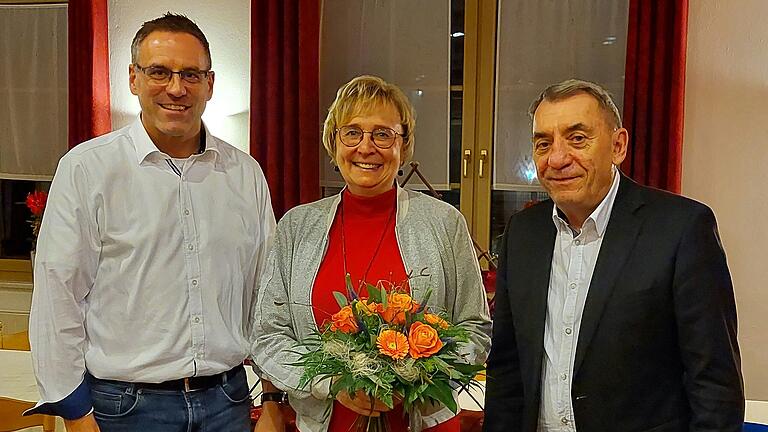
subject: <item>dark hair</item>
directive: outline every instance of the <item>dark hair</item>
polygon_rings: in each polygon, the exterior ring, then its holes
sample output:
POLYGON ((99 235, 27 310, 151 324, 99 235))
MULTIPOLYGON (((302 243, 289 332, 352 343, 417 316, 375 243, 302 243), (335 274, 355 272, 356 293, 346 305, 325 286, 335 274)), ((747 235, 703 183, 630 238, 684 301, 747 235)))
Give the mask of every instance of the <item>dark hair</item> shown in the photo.
POLYGON ((575 95, 585 93, 591 95, 598 103, 601 109, 605 113, 606 118, 613 127, 618 128, 622 127, 621 117, 618 110, 609 93, 599 85, 595 83, 583 80, 575 79, 570 79, 551 85, 545 89, 531 105, 529 109, 529 114, 532 119, 537 108, 544 101, 555 102, 563 100, 575 95))
POLYGON ((198 39, 202 45, 206 53, 209 62, 208 68, 212 67, 211 57, 209 44, 205 36, 198 26, 192 20, 185 16, 180 14, 174 14, 170 12, 166 12, 163 16, 144 22, 134 37, 131 46, 131 59, 132 63, 136 64, 138 60, 139 46, 148 35, 156 31, 163 31, 175 33, 186 33, 191 35, 198 39))

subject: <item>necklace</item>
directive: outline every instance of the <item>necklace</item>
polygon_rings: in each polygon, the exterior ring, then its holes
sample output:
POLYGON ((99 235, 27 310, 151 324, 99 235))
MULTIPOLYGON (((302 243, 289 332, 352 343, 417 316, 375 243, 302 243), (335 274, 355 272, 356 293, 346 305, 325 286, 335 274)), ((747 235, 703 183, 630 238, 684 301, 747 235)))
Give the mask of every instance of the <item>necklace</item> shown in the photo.
MULTIPOLYGON (((388 230, 388 227, 392 220, 397 205, 396 206, 396 201, 390 212, 388 218, 373 254, 366 268, 361 281, 365 282, 369 271, 378 253, 388 230)), ((346 246, 344 220, 345 222, 344 211, 344 199, 342 193, 341 204, 341 228, 342 250, 342 254, 345 278, 349 273, 347 264, 346 246)), ((395 193, 395 200, 397 199, 397 195, 395 193)))

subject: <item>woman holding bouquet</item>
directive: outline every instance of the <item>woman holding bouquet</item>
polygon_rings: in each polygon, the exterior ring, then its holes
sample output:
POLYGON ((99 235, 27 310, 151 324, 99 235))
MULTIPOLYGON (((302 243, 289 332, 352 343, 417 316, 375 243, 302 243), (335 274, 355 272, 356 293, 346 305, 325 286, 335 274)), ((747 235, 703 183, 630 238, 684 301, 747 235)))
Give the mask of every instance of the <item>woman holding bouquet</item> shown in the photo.
MULTIPOLYGON (((468 364, 483 364, 489 351, 491 325, 478 264, 464 217, 450 205, 421 193, 401 189, 396 182, 397 172, 413 154, 415 121, 412 107, 401 90, 377 77, 359 76, 341 87, 324 124, 323 145, 347 184, 340 194, 291 209, 279 222, 272 251, 259 289, 253 358, 261 372, 267 391, 273 386, 288 393, 290 404, 296 412, 298 429, 305 432, 349 432, 359 416, 385 416, 390 431, 405 431, 409 425, 415 431, 428 428, 442 432, 459 432, 458 421, 447 407, 429 404, 405 416, 399 404, 391 411, 380 401, 372 400, 360 391, 353 397, 342 391, 333 399, 330 393, 331 380, 315 379, 305 386, 299 385, 303 370, 297 363, 308 350, 307 344, 333 315, 341 310, 332 292, 345 292, 345 275, 349 275, 354 287, 383 283, 403 287, 417 303, 432 289, 426 307, 439 312, 450 322, 467 330, 470 339, 459 350, 468 364)), ((279 410, 266 404, 257 430, 270 430, 268 425, 280 424, 279 410)), ((367 296, 364 288, 359 291, 362 298, 367 296)))

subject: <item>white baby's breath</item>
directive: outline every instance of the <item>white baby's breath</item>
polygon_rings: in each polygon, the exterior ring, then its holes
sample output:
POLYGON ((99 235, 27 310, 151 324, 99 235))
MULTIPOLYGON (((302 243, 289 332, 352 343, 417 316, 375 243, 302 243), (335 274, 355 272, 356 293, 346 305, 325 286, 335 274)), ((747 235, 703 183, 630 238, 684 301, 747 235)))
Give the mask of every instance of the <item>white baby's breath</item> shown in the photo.
POLYGON ((419 368, 415 364, 415 359, 410 357, 393 363, 392 368, 399 377, 408 382, 414 382, 419 378, 420 374, 419 368))
POLYGON ((378 373, 381 367, 379 362, 375 357, 363 352, 356 352, 351 357, 349 361, 349 368, 351 373, 357 377, 370 377, 378 373))
POLYGON ((333 339, 323 341, 321 349, 324 353, 334 358, 344 361, 348 360, 350 356, 350 352, 352 348, 345 342, 341 340, 333 339))

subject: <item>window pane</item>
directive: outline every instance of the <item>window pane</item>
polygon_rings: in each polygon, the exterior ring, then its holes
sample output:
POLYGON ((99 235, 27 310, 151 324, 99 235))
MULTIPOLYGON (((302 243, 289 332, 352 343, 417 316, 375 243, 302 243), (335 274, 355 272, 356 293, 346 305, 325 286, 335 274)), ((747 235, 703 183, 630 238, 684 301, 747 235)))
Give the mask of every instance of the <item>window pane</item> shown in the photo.
POLYGON ((491 253, 496 256, 499 251, 499 243, 507 222, 512 215, 535 203, 548 199, 548 194, 544 192, 534 191, 512 191, 500 190, 498 191, 492 191, 492 207, 490 233, 491 231, 491 253))
MULTIPOLYGON (((338 88, 355 76, 363 74, 377 75, 401 88, 414 106, 417 116, 414 159, 420 163, 419 169, 436 189, 449 189, 449 153, 451 16, 450 3, 443 0, 392 0, 383 2, 378 0, 324 0, 321 28, 320 100, 321 118, 324 120, 338 88)), ((321 180, 322 186, 337 186, 343 184, 340 174, 334 172, 322 148, 321 180)), ((407 184, 417 188, 421 183, 415 178, 407 184)))
POLYGON ((499 2, 499 10, 494 157, 494 174, 492 187, 490 228, 492 251, 496 250, 498 240, 509 217, 522 209, 527 202, 547 199, 538 182, 531 152, 531 122, 527 112, 530 104, 546 86, 570 78, 581 78, 599 83, 611 93, 620 111, 623 105, 623 97, 628 9, 628 0, 517 0, 499 2))
POLYGON ((500 2, 499 12, 496 127, 493 190, 508 189, 521 185, 538 185, 531 155, 531 124, 527 112, 530 104, 546 86, 570 78, 581 78, 599 83, 611 93, 620 111, 623 105, 623 96, 628 10, 628 0, 562 0, 558 1, 517 0, 500 2))
POLYGON ((26 206, 25 202, 27 194, 34 191, 36 186, 33 181, 9 180, 0 179, 0 199, 2 203, 0 214, 0 258, 12 258, 29 259, 33 241, 31 222, 32 216, 30 211, 26 206))

